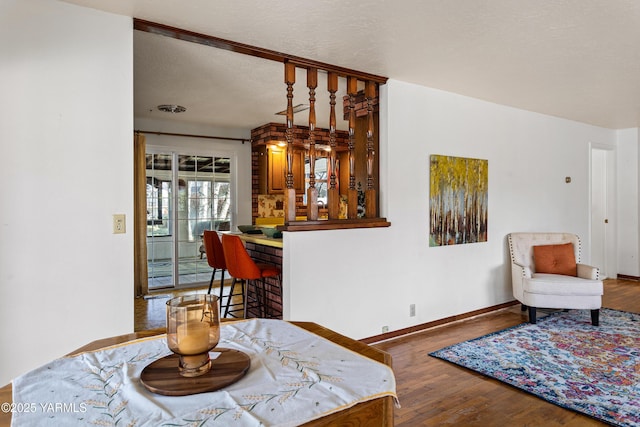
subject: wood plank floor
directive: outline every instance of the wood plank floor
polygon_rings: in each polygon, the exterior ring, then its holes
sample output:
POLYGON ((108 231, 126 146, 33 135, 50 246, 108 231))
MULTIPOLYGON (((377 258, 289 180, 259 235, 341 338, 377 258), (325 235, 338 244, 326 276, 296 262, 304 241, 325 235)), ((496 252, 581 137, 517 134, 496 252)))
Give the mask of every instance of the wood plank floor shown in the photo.
MULTIPOLYGON (((564 409, 505 384, 441 360, 430 357, 428 353, 453 344, 507 328, 527 321, 526 312, 522 313, 519 305, 473 318, 373 345, 392 354, 398 395, 402 407, 395 410, 395 426, 546 426, 601 426, 605 424, 583 415, 564 409)), ((605 280, 604 307, 640 313, 640 283, 626 280, 605 280)))
MULTIPOLYGON (((201 287, 191 288, 180 290, 169 289, 165 291, 157 291, 149 296, 134 299, 134 332, 153 329, 162 328, 166 327, 166 303, 170 298, 191 294, 206 294, 208 289, 208 285, 201 287)), ((216 282, 212 288, 212 294, 219 295, 219 287, 216 282)), ((224 295, 228 294, 230 286, 229 280, 226 280, 224 288, 224 295)), ((236 303, 240 301, 235 296, 232 301, 236 303)))

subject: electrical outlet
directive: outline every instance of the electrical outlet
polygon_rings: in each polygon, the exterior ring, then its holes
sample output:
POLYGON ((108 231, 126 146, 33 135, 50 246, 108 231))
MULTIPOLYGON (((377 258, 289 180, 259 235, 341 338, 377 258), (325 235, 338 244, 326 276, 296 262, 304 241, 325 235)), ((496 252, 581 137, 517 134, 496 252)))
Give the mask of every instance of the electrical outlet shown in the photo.
POLYGON ((389 331, 389 327, 387 326, 383 326, 382 329, 382 333, 387 333, 389 331))
POLYGON ((125 214, 114 214, 113 217, 113 234, 122 234, 126 233, 126 218, 125 214))
POLYGON ((415 304, 410 304, 409 310, 410 314, 409 313, 410 317, 414 317, 416 315, 415 310, 415 304))

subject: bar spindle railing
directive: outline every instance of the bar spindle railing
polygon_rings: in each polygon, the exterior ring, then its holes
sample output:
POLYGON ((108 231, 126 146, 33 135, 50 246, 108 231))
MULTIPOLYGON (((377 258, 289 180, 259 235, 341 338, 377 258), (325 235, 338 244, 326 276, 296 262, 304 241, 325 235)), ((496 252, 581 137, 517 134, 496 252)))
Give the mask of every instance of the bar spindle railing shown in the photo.
POLYGON ((336 92, 338 89, 338 74, 329 71, 327 85, 330 96, 329 136, 330 151, 329 174, 328 203, 328 219, 339 219, 339 214, 340 206, 339 200, 340 196, 337 184, 337 153, 336 130, 336 113, 335 109, 336 101, 336 92))
POLYGON ((368 219, 377 217, 377 211, 376 192, 374 184, 373 167, 375 158, 374 143, 374 127, 373 102, 376 95, 376 84, 371 81, 367 81, 365 87, 365 95, 367 107, 367 132, 366 137, 367 141, 366 145, 367 153, 366 165, 367 177, 367 182, 365 194, 365 215, 368 219))
MULTIPOLYGON (((358 77, 346 75, 345 118, 348 122, 348 152, 343 154, 348 155, 348 186, 346 190, 347 207, 346 218, 351 221, 359 218, 359 207, 364 208, 366 220, 377 219, 376 154, 374 105, 377 98, 377 83, 373 80, 364 80, 364 93, 358 91, 358 77), (356 187, 356 180, 365 181, 364 194, 364 206, 358 206, 363 202, 356 187), (366 123, 366 129, 361 129, 356 138, 356 127, 366 123), (366 114, 366 120, 356 119, 366 114), (363 94, 364 102, 360 101, 363 94)), ((296 221, 296 192, 293 174, 294 152, 294 127, 293 94, 295 81, 296 65, 290 62, 285 62, 285 81, 287 89, 286 128, 285 127, 286 153, 284 209, 285 227, 301 227, 290 223, 296 221)), ((329 93, 329 141, 330 149, 328 169, 327 198, 329 220, 340 220, 340 204, 339 153, 336 120, 336 93, 338 89, 338 74, 334 72, 327 72, 327 89, 329 93)), ((316 173, 317 154, 316 115, 316 92, 318 81, 318 68, 307 67, 307 87, 309 91, 308 151, 309 173, 308 179, 306 215, 307 221, 317 222, 319 215, 317 178, 316 173)))
POLYGON ((349 154, 349 180, 347 194, 348 202, 347 215, 348 219, 357 219, 358 195, 356 187, 355 155, 355 125, 356 121, 355 108, 355 98, 357 94, 357 79, 354 77, 347 77, 347 94, 349 98, 349 113, 348 117, 349 127, 349 140, 348 144, 349 154))
POLYGON ((307 71, 307 86, 309 90, 309 168, 309 187, 307 191, 307 220, 314 221, 318 219, 318 191, 316 187, 315 165, 316 159, 315 136, 316 119, 315 104, 315 90, 317 87, 318 73, 316 68, 309 68, 307 71))
POLYGON ((294 115, 293 108, 293 86, 295 83, 295 65, 289 62, 285 62, 285 72, 284 81, 287 86, 286 131, 285 129, 286 147, 286 168, 284 198, 284 217, 285 223, 296 220, 296 197, 294 184, 293 167, 293 119, 294 115))

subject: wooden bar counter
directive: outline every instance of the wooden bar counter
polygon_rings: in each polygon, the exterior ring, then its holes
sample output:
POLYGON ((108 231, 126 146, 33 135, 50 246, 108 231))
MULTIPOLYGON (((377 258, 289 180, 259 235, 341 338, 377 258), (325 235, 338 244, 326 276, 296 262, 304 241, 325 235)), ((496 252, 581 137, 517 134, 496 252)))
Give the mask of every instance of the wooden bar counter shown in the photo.
MULTIPOLYGON (((231 232, 227 234, 234 234, 238 236, 243 242, 248 243, 252 243, 256 245, 260 245, 273 248, 282 250, 283 246, 282 238, 272 238, 268 237, 263 234, 247 234, 233 233, 231 232)), ((281 256, 281 250, 280 253, 281 256)))

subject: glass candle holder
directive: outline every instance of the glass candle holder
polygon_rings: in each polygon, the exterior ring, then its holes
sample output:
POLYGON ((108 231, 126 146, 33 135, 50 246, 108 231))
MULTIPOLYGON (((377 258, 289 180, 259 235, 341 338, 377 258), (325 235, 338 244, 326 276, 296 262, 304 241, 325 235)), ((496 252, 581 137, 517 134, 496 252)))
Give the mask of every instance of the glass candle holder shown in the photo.
POLYGON ((220 335, 220 323, 218 305, 218 299, 215 295, 190 295, 173 298, 167 302, 166 310, 167 318, 167 344, 170 350, 179 356, 179 374, 185 377, 194 377, 202 375, 208 372, 211 366, 209 351, 218 344, 220 335))

